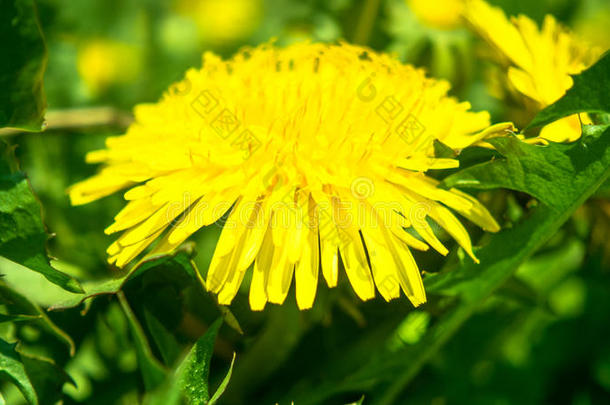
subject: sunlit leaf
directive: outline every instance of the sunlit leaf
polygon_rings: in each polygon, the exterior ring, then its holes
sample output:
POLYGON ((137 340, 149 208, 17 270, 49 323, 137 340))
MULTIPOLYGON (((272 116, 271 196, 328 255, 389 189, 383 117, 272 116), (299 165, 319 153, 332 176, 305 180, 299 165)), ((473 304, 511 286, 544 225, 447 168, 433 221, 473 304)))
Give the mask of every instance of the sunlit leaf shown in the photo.
POLYGON ((44 275, 48 280, 71 292, 83 292, 77 280, 57 270, 50 266, 46 250, 46 244, 48 237, 43 224, 40 205, 30 188, 28 181, 24 173, 20 171, 14 157, 13 149, 4 142, 0 140, 0 255, 44 275))

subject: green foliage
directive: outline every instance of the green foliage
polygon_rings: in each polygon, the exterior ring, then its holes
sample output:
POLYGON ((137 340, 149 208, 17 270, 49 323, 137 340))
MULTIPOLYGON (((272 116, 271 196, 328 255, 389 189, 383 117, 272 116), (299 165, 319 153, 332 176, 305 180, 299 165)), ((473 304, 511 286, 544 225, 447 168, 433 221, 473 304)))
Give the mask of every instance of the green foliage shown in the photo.
POLYGON ((210 398, 208 387, 210 361, 212 357, 214 343, 223 320, 219 319, 213 323, 208 330, 195 344, 181 364, 178 370, 178 384, 185 393, 189 403, 193 405, 206 404, 210 398))
POLYGON ((33 405, 54 403, 61 398, 61 388, 65 382, 72 382, 70 377, 57 367, 52 361, 22 353, 18 350, 16 343, 12 344, 0 339, 0 374, 3 378, 7 378, 18 387, 29 404, 33 405))
POLYGON ((78 282, 73 278, 51 267, 47 255, 45 246, 48 236, 42 223, 41 208, 32 191, 24 173, 19 170, 13 154, 13 149, 4 142, 0 141, 0 199, 0 255, 25 266, 44 275, 50 281, 69 291, 76 292, 82 291, 78 282))
POLYGON ((0 339, 0 369, 3 377, 8 378, 15 384, 16 384, 30 404, 38 404, 38 399, 33 387, 26 373, 25 368, 18 353, 15 349, 16 344, 10 344, 0 339))
POLYGON ((34 325, 52 335, 64 344, 72 355, 75 350, 74 343, 72 339, 50 319, 46 312, 33 302, 4 283, 0 283, 0 303, 4 305, 7 314, 2 316, 8 318, 12 317, 16 320, 25 321, 29 321, 31 325, 34 325))
POLYGON ((144 260, 130 270, 115 278, 111 279, 90 281, 83 284, 84 292, 80 294, 66 294, 50 308, 54 310, 61 310, 78 306, 89 299, 101 295, 115 294, 120 291, 127 281, 133 278, 137 278, 152 269, 162 269, 165 271, 173 271, 184 272, 188 277, 197 278, 191 259, 192 250, 187 247, 183 247, 170 254, 153 257, 144 260))
POLYGON ((46 106, 43 90, 43 75, 46 64, 47 56, 46 49, 38 19, 36 8, 33 0, 4 0, 0 5, 0 52, 2 59, 0 66, 0 87, 2 91, 0 95, 0 127, 17 127, 28 130, 37 131, 42 128, 46 106))
POLYGON ((171 405, 179 404, 181 397, 185 399, 187 404, 194 405, 212 405, 216 403, 224 392, 231 378, 235 354, 227 374, 211 398, 209 392, 209 385, 210 363, 217 335, 222 323, 222 319, 217 319, 210 327, 202 337, 198 339, 175 370, 171 374, 165 384, 150 395, 146 403, 150 405, 160 404, 171 405))
POLYGON ((497 160, 462 171, 450 177, 449 185, 456 184, 494 188, 501 186, 527 192, 536 191, 535 195, 542 194, 547 205, 538 207, 522 222, 491 237, 484 246, 475 252, 481 264, 466 261, 456 268, 427 277, 424 281, 427 292, 441 294, 455 297, 456 303, 416 344, 405 346, 397 350, 378 349, 368 362, 337 381, 328 381, 317 387, 315 396, 306 395, 298 403, 315 404, 338 392, 356 390, 374 381, 384 381, 389 384, 376 404, 394 404, 399 394, 429 360, 483 304, 486 299, 509 280, 521 264, 537 250, 544 246, 570 216, 610 175, 610 128, 587 148, 578 143, 570 145, 554 145, 542 148, 526 145, 517 149, 515 145, 522 143, 515 138, 499 138, 490 142, 514 161, 509 164, 502 160, 497 160), (555 161, 557 171, 549 169, 549 160, 555 161), (508 183, 510 179, 518 179, 519 183, 508 183), (503 147, 512 143, 513 149, 503 147), (546 190, 556 190, 552 193, 545 193, 546 190))
MULTIPOLYGON (((577 142, 569 145, 555 144, 540 146, 526 144, 513 137, 494 138, 488 141, 506 159, 498 159, 469 167, 444 179, 443 184, 448 187, 483 189, 505 188, 530 194, 554 210, 563 211, 569 208, 573 201, 589 183, 592 176, 606 168, 609 163, 607 155, 610 128, 604 128, 605 132, 594 139, 588 139, 584 142, 577 142)), ((596 190, 606 179, 602 178, 599 184, 595 184, 596 190)))
POLYGON ((166 374, 164 368, 154 356, 149 345, 145 334, 137 319, 131 309, 123 294, 118 294, 119 301, 127 318, 128 322, 135 344, 137 357, 146 390, 152 390, 162 382, 166 374))
MULTIPOLYGON (((220 306, 202 283, 221 228, 215 225, 202 229, 174 253, 145 259, 123 271, 107 265, 105 250, 113 238, 102 233, 124 202, 119 194, 81 207, 70 207, 66 187, 95 172, 82 161, 85 152, 101 148, 107 136, 124 132, 124 122, 113 118, 92 126, 74 125, 72 108, 104 104, 124 115, 135 104, 154 100, 190 67, 199 67, 204 49, 228 56, 241 46, 257 44, 275 36, 282 45, 306 36, 327 41, 369 37, 371 48, 390 51, 451 81, 455 95, 493 113, 494 121, 526 121, 534 112, 493 100, 484 84, 487 73, 476 58, 475 41, 466 29, 439 30, 420 23, 403 0, 381 1, 368 32, 355 32, 363 10, 372 10, 371 2, 334 1, 261 0, 264 12, 248 37, 217 44, 199 36, 196 12, 180 10, 176 2, 39 0, 0 0, 2 62, 0 66, 0 125, 36 131, 41 128, 45 104, 42 82, 48 42, 50 57, 44 83, 50 106, 70 118, 64 123, 49 118, 49 131, 40 134, 4 132, 8 145, 0 139, 0 404, 127 404, 166 405, 189 404, 423 404, 556 403, 593 404, 610 402, 610 349, 607 343, 610 287, 607 256, 610 222, 608 199, 610 187, 610 56, 606 53, 598 63, 574 77, 574 86, 554 104, 539 112, 528 128, 534 128, 578 112, 590 112, 595 124, 583 127, 583 138, 571 144, 530 145, 511 135, 489 140, 494 149, 467 148, 459 154, 435 141, 435 156, 460 159, 460 169, 434 171, 443 187, 453 187, 477 194, 501 225, 502 231, 488 235, 469 228, 480 264, 475 264, 441 232, 437 235, 452 251, 446 258, 429 252, 413 252, 422 269, 429 302, 414 310, 404 297, 387 303, 380 298, 360 303, 341 270, 337 288, 328 290, 321 279, 313 309, 299 312, 292 289, 285 304, 251 312, 248 302, 249 272, 231 307, 220 306), (91 78, 117 59, 103 54, 94 64, 81 63, 89 44, 107 41, 132 47, 126 57, 141 69, 131 78, 117 77, 91 84, 91 78)), ((591 28, 589 20, 578 21, 578 15, 610 13, 604 2, 550 0, 539 3, 505 0, 493 1, 513 13, 526 12, 540 22, 550 9, 566 24, 591 28)))

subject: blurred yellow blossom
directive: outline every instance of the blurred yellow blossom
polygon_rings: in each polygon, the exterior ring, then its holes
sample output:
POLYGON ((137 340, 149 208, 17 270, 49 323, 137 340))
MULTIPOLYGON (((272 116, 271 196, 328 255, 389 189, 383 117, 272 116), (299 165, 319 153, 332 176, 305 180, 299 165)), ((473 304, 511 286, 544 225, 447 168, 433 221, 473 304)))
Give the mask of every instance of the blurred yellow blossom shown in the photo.
POLYGON ((262 15, 262 0, 178 0, 177 8, 179 13, 193 18, 196 22, 201 40, 208 44, 217 45, 234 42, 244 38, 251 34, 259 26, 262 15))
POLYGON ((464 6, 464 0, 406 0, 407 4, 422 23, 431 27, 441 29, 453 29, 459 27, 462 21, 462 13, 464 6))
POLYGON ((91 92, 95 94, 102 91, 112 84, 128 82, 136 77, 140 72, 142 67, 141 54, 135 46, 126 43, 105 39, 97 39, 86 43, 78 50, 77 59, 77 67, 79 74, 91 92))

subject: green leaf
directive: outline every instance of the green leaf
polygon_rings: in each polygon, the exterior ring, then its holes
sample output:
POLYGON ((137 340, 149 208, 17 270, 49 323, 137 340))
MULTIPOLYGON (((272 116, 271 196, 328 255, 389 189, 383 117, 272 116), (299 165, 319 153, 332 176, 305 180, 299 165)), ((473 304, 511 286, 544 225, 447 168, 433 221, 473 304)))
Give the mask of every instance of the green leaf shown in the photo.
MULTIPOLYGON (((492 237, 487 245, 476 253, 481 265, 470 262, 464 265, 459 270, 440 274, 425 280, 427 291, 432 293, 441 292, 449 286, 459 291, 460 304, 439 321, 419 344, 405 348, 402 353, 394 353, 394 359, 389 359, 383 367, 384 371, 394 370, 400 365, 399 360, 409 359, 411 363, 406 369, 403 364, 399 374, 393 376, 392 382, 377 404, 391 404, 404 388, 431 357, 472 315, 489 296, 506 282, 515 272, 522 263, 549 240, 572 214, 610 175, 610 129, 608 129, 585 149, 579 142, 564 150, 565 157, 557 159, 561 162, 571 161, 570 173, 572 180, 569 187, 563 189, 564 202, 551 206, 541 206, 534 210, 529 218, 514 228, 504 230, 492 237)), ((556 179, 556 187, 564 187, 563 176, 556 179)), ((551 187, 554 177, 551 177, 546 185, 551 187)))
POLYGON ((42 404, 53 404, 60 400, 62 395, 62 387, 67 382, 74 384, 73 380, 50 360, 27 354, 21 353, 16 343, 9 343, 0 338, 0 379, 8 380, 17 386, 29 404, 33 405, 42 404))
POLYGON ((208 385, 210 365, 211 358, 213 353, 214 345, 218 332, 222 323, 222 319, 217 319, 206 332, 195 344, 191 349, 179 367, 177 373, 179 375, 178 384, 185 395, 189 404, 194 405, 206 404, 210 399, 208 385))
POLYGON ((4 142, 0 140, 0 255, 10 260, 42 274, 50 281, 69 291, 78 293, 83 291, 77 280, 57 270, 50 266, 46 250, 46 244, 48 237, 42 221, 41 207, 31 189, 24 173, 18 170, 18 165, 14 156, 14 150, 4 142))
POLYGON ((486 189, 505 188, 528 193, 555 210, 564 212, 569 206, 571 200, 577 196, 584 184, 588 184, 587 172, 592 173, 601 169, 605 163, 604 158, 604 149, 596 149, 599 141, 593 141, 590 145, 583 142, 568 144, 556 144, 552 143, 546 146, 531 145, 520 141, 515 137, 502 137, 488 140, 506 159, 498 159, 475 165, 449 176, 442 182, 445 187, 462 187, 478 189, 486 189), (582 176, 575 178, 575 174, 584 171, 582 176))
POLYGON ((172 365, 179 356, 180 354, 180 347, 174 336, 168 330, 150 311, 144 308, 143 312, 145 321, 149 331, 166 365, 172 365))
POLYGON ((155 268, 167 266, 175 266, 181 268, 192 278, 198 279, 198 271, 191 259, 194 251, 190 245, 185 245, 172 253, 151 257, 144 260, 129 271, 116 278, 112 279, 89 281, 83 283, 84 293, 80 294, 66 294, 65 298, 51 306, 48 310, 62 310, 75 307, 92 298, 101 295, 115 294, 122 289, 125 283, 142 275, 148 271, 155 268))
POLYGON ((438 140, 434 140, 433 144, 434 148, 434 156, 438 158, 455 158, 456 156, 456 152, 451 148, 438 140))
POLYGON ((62 398, 62 389, 65 383, 75 384, 71 377, 67 374, 52 361, 48 359, 21 353, 21 358, 27 374, 34 388, 40 404, 57 404, 62 398))
POLYGON ((216 391, 212 397, 209 401, 207 405, 212 405, 216 404, 222 395, 225 391, 231 378, 234 364, 236 356, 234 352, 233 355, 229 370, 216 391))
POLYGON ((10 381, 18 387, 29 404, 35 405, 38 404, 38 399, 33 386, 27 374, 19 353, 15 350, 16 344, 12 344, 0 339, 0 379, 10 381))
POLYGON ((118 293, 117 295, 122 308, 127 318, 128 322, 133 338, 137 356, 145 386, 147 390, 151 390, 160 385, 164 380, 167 373, 162 364, 155 358, 149 345, 144 331, 138 321, 135 315, 131 309, 125 297, 122 293, 118 293))
POLYGON ((0 66, 0 119, 0 127, 15 127, 33 131, 38 131, 42 129, 46 104, 43 88, 43 75, 46 67, 47 53, 41 29, 39 25, 35 4, 33 0, 5 0, 0 3, 0 52, 2 59, 0 66))
POLYGON ((534 119, 528 126, 528 128, 538 127, 546 125, 561 118, 581 112, 598 113, 610 113, 610 52, 606 52, 599 61, 589 68, 578 75, 573 76, 574 83, 572 88, 567 91, 565 95, 553 104, 540 111, 534 119))
POLYGON ((229 371, 212 397, 209 394, 209 385, 210 363, 217 335, 222 323, 222 318, 218 318, 198 340, 189 351, 180 364, 164 385, 150 394, 145 402, 148 405, 174 405, 181 403, 180 399, 184 397, 189 405, 214 405, 224 392, 231 377, 235 358, 234 353, 229 371))
POLYGON ((0 281, 0 301, 5 307, 10 316, 15 316, 14 314, 18 314, 17 316, 25 316, 29 317, 33 325, 54 336, 60 341, 66 345, 71 356, 75 351, 75 346, 71 337, 56 325, 40 307, 18 292, 0 281))

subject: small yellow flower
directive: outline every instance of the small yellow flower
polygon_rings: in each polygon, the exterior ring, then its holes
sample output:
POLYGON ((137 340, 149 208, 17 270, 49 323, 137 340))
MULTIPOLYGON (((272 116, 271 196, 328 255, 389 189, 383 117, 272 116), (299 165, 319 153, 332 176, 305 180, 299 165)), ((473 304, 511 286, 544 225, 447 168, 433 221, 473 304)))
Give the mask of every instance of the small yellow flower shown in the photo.
MULTIPOLYGON (((570 75, 578 74, 595 62, 601 54, 601 50, 590 46, 580 41, 565 29, 550 15, 546 15, 541 29, 528 17, 520 15, 509 20, 501 9, 490 5, 482 0, 466 0, 465 16, 476 32, 500 53, 501 57, 508 65, 507 80, 516 92, 534 101, 540 110, 556 101, 574 84, 570 75)), ((581 136, 581 123, 591 123, 586 113, 567 117, 546 126, 541 130, 540 137, 554 142, 573 141, 581 136)))
POLYGON ((405 0, 413 12, 421 22, 431 27, 445 30, 457 28, 462 25, 462 13, 464 6, 464 0, 405 0))
POLYGON ((178 10, 183 14, 193 18, 198 28, 201 39, 206 43, 214 45, 222 45, 226 43, 231 43, 246 37, 252 33, 259 24, 262 16, 262 7, 261 0, 200 0, 196 1, 188 0, 178 0, 178 10))
POLYGON ((235 296, 248 268, 253 264, 250 300, 253 310, 261 310, 267 302, 280 304, 285 300, 294 277, 299 308, 310 308, 314 302, 320 269, 329 287, 335 287, 341 262, 356 293, 363 301, 375 296, 375 286, 386 301, 398 297, 401 289, 415 306, 426 301, 421 275, 409 249, 427 250, 430 245, 443 255, 448 252, 433 232, 429 219, 445 229, 475 261, 468 233, 448 207, 490 232, 499 230, 497 223, 476 199, 456 189, 445 190, 437 187, 438 182, 425 174, 429 170, 458 167, 458 160, 433 156, 435 138, 457 151, 512 127, 507 123, 489 128, 488 112, 469 112, 470 105, 447 96, 448 83, 426 78, 424 72, 386 56, 358 46, 299 43, 280 49, 270 44, 244 49, 228 61, 206 52, 201 70, 192 69, 156 103, 136 106, 136 121, 123 136, 108 138, 105 149, 88 153, 87 161, 106 164, 98 174, 70 188, 72 204, 83 204, 129 187, 124 196, 128 203, 105 233, 124 232, 108 249, 109 261, 122 268, 160 238, 150 254, 171 252, 199 228, 213 224, 228 212, 207 276, 206 289, 218 294, 220 304, 229 304, 235 296))
POLYGON ((77 68, 80 75, 90 90, 94 93, 102 91, 112 84, 125 83, 135 78, 141 70, 141 61, 140 54, 137 48, 126 43, 105 39, 98 39, 87 43, 78 51, 77 58, 77 68))

